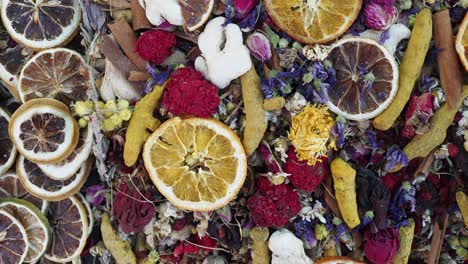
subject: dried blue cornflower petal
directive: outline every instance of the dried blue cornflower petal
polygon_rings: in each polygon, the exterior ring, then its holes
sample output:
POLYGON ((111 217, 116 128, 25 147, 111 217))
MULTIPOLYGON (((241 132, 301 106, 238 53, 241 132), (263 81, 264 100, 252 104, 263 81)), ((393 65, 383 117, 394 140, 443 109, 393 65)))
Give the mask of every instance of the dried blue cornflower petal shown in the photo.
POLYGON ((384 167, 385 171, 391 171, 399 167, 403 167, 407 166, 409 162, 407 157, 403 151, 398 147, 398 146, 395 145, 391 146, 387 153, 385 157, 386 163, 384 167))

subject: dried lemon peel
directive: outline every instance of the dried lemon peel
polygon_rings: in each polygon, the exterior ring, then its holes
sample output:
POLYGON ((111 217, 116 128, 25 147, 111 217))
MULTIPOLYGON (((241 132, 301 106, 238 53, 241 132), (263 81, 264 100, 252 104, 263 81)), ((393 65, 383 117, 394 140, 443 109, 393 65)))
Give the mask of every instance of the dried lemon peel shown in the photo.
POLYGON ((400 247, 395 258, 393 262, 395 264, 404 264, 408 263, 408 260, 411 252, 411 248, 414 236, 415 224, 414 220, 409 218, 408 222, 409 222, 407 226, 401 226, 399 229, 400 243, 400 247))
POLYGON ((147 139, 151 134, 149 131, 153 131, 159 127, 161 123, 159 120, 153 117, 153 113, 158 105, 167 82, 160 86, 154 85, 153 90, 139 101, 136 105, 126 133, 126 140, 124 148, 124 159, 126 166, 132 167, 138 159, 140 153, 141 153, 143 146, 147 139))
POLYGON ((195 68, 204 74, 205 78, 209 80, 219 88, 225 88, 234 80, 246 73, 252 67, 252 63, 249 49, 243 43, 242 33, 240 29, 236 24, 230 23, 225 26, 226 18, 222 17, 218 17, 211 20, 206 26, 204 32, 199 35, 198 40, 199 48, 203 54, 195 60, 195 68))
POLYGON ((180 4, 177 0, 139 0, 139 4, 144 8, 146 12, 146 16, 152 25, 159 26, 165 21, 169 21, 168 22, 173 25, 180 26, 184 24, 184 21, 180 4))
POLYGON ((105 246, 113 256, 117 264, 137 264, 137 259, 131 248, 131 246, 129 242, 120 238, 116 231, 112 226, 108 213, 104 213, 101 220, 101 225, 100 227, 103 240, 105 246))
POLYGON ((268 228, 264 227, 254 227, 250 232, 250 237, 252 238, 253 242, 253 251, 252 258, 253 264, 269 264, 270 262, 270 252, 268 246, 268 242, 269 232, 268 228))
POLYGON ((465 98, 468 97, 468 84, 463 87, 462 95, 461 97, 453 109, 449 109, 448 105, 446 103, 436 111, 430 121, 430 130, 424 134, 415 136, 410 142, 403 150, 409 160, 419 157, 425 157, 429 155, 433 149, 442 144, 446 138, 447 130, 452 123, 465 98))
POLYGON ((285 105, 286 104, 286 100, 283 97, 279 96, 275 96, 277 97, 267 98, 269 99, 264 99, 263 104, 263 109, 266 111, 274 111, 282 109, 285 105))
POLYGON ((244 105, 246 116, 246 124, 243 136, 243 140, 242 142, 247 156, 249 156, 257 149, 267 129, 267 124, 266 113, 263 107, 263 94, 261 90, 261 81, 253 66, 248 72, 241 76, 242 95, 243 97, 244 105))
POLYGON ((421 72, 430 44, 432 37, 432 15, 430 9, 427 8, 420 11, 417 15, 408 45, 408 46, 399 69, 399 87, 395 97, 387 109, 374 119, 373 124, 376 129, 383 130, 387 130, 391 128, 401 113, 409 99, 414 86, 421 72))
POLYGON ((307 160, 308 165, 314 166, 320 157, 327 157, 327 149, 336 149, 335 141, 332 136, 332 132, 335 122, 328 110, 328 107, 318 104, 312 105, 308 104, 301 112, 292 118, 292 124, 288 136, 295 148, 299 161, 307 160))
POLYGON ((468 198, 466 194, 462 191, 458 191, 456 194, 456 200, 459 208, 462 214, 463 220, 464 220, 465 228, 468 228, 468 198))
POLYGON ((333 178, 334 184, 335 194, 338 205, 344 221, 351 230, 360 224, 356 199, 356 184, 355 180, 356 176, 356 171, 348 164, 340 158, 338 158, 333 160, 331 164, 331 170, 333 178))

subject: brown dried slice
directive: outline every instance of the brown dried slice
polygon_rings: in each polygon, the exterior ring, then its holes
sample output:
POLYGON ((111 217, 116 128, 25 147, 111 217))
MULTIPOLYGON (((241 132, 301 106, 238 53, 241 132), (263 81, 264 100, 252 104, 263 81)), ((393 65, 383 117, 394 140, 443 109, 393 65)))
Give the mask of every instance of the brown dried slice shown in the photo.
POLYGON ((55 164, 37 164, 41 170, 51 178, 57 180, 65 180, 70 178, 79 170, 83 163, 85 163, 91 154, 93 139, 92 129, 88 126, 80 129, 80 135, 78 143, 74 151, 63 161, 59 163, 55 164))
POLYGON ((45 98, 34 99, 23 104, 12 116, 9 126, 9 134, 18 151, 28 159, 35 162, 47 164, 51 164, 63 161, 72 153, 78 143, 79 135, 79 128, 76 121, 72 116, 67 106, 57 100, 45 98))
POLYGON ((37 165, 30 161, 25 159, 24 156, 20 155, 17 161, 17 170, 18 176, 24 188, 34 196, 50 201, 56 201, 64 199, 77 193, 84 184, 90 172, 92 164, 92 160, 89 160, 81 166, 80 170, 71 178, 63 181, 54 180, 49 177, 43 172, 40 169, 37 165))
POLYGON ((49 249, 45 254, 45 258, 51 261, 63 263, 71 261, 80 255, 85 246, 88 235, 88 217, 85 209, 78 199, 72 196, 67 199, 51 203, 48 212, 47 217, 52 228, 52 243, 49 249))
POLYGON ((64 45, 73 38, 78 31, 81 18, 81 9, 79 5, 79 1, 73 0, 44 0, 40 1, 36 0, 3 0, 1 10, 1 15, 3 23, 8 32, 15 40, 32 49, 40 50, 64 45))
POLYGON ((178 0, 182 10, 182 15, 184 20, 184 24, 186 28, 190 31, 194 31, 204 25, 211 15, 214 5, 214 0, 178 0))
POLYGON ((18 90, 22 101, 25 102, 35 98, 55 98, 69 106, 73 101, 88 100, 88 92, 91 88, 91 76, 90 69, 81 55, 75 51, 63 48, 56 48, 43 51, 37 54, 28 61, 23 68, 20 75, 18 85, 18 90))
POLYGON ((0 77, 5 85, 16 98, 20 101, 20 97, 17 88, 18 80, 20 72, 22 68, 26 62, 32 55, 32 50, 27 48, 13 40, 4 27, 3 24, 0 24, 0 77))
POLYGON ((25 258, 28 251, 28 239, 27 234, 25 229, 17 219, 13 216, 4 210, 0 210, 0 263, 16 264, 22 263, 25 258))
POLYGON ((41 210, 42 214, 46 212, 48 205, 48 201, 34 196, 29 193, 22 185, 19 179, 15 173, 10 172, 0 176, 0 198, 17 198, 22 199, 31 203, 41 210))
POLYGON ((331 60, 336 71, 337 85, 329 90, 328 95, 329 99, 327 103, 331 111, 347 119, 354 120, 365 120, 373 118, 387 108, 393 99, 398 89, 398 67, 394 58, 383 46, 372 40, 365 38, 354 37, 343 39, 335 43, 331 48, 328 59, 331 60))
POLYGON ((15 160, 16 154, 16 149, 8 134, 8 128, 10 120, 10 116, 0 107, 0 175, 6 172, 13 164, 15 160))
POLYGON ((45 252, 49 245, 51 238, 51 230, 47 218, 42 214, 38 208, 29 202, 19 199, 9 198, 7 199, 0 199, 0 209, 6 211, 19 220, 25 229, 28 237, 29 248, 26 256, 23 262, 30 263, 35 263, 45 252))

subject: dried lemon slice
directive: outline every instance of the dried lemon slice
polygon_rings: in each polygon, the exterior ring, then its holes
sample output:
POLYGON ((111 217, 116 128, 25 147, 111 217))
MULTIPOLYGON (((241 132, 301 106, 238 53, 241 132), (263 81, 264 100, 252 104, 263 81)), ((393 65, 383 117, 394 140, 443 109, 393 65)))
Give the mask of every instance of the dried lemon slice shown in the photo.
POLYGON ((143 154, 145 166, 148 171, 153 182, 161 193, 176 206, 184 209, 196 211, 211 211, 222 207, 234 199, 245 180, 247 169, 246 155, 238 136, 228 127, 219 121, 211 119, 195 118, 183 119, 176 117, 165 122, 152 134, 145 144, 143 154))
POLYGON ((16 154, 16 149, 8 134, 8 128, 10 120, 10 116, 0 107, 0 175, 6 172, 13 164, 15 160, 16 154))
POLYGON ((0 259, 0 263, 16 264, 23 263, 26 256, 29 248, 28 243, 28 239, 27 234, 25 229, 17 219, 9 213, 3 210, 0 210, 0 246, 1 250, 0 259))
POLYGON ((77 122, 72 116, 67 106, 57 100, 43 98, 29 101, 22 105, 13 115, 10 121, 9 128, 9 134, 18 151, 28 159, 34 162, 49 164, 60 162, 68 157, 73 151, 78 143, 79 135, 79 130, 77 122))
POLYGON ((3 0, 1 8, 1 15, 3 23, 8 32, 15 40, 32 49, 40 50, 55 47, 66 44, 78 31, 81 18, 81 9, 77 0, 63 0, 59 1, 53 0, 3 0))

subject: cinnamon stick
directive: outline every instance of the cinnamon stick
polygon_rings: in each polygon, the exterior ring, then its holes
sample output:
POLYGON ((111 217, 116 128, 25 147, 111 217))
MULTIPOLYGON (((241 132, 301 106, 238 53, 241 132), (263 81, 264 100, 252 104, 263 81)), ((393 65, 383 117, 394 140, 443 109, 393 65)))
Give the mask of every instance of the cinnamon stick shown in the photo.
POLYGON ((336 200, 334 196, 332 184, 332 179, 331 177, 327 177, 324 182, 323 185, 325 190, 324 190, 323 194, 325 203, 326 203, 331 210, 335 215, 337 217, 341 219, 342 219, 342 216, 340 211, 336 200))
POLYGON ((108 26, 113 35, 115 39, 129 59, 136 65, 139 70, 144 71, 146 70, 146 64, 148 63, 135 52, 136 37, 132 29, 128 23, 124 18, 120 18, 113 22, 114 23, 109 23, 108 26))
POLYGON ((458 58, 455 50, 454 37, 452 33, 452 27, 450 19, 449 11, 448 9, 443 11, 438 12, 433 15, 435 44, 437 48, 442 51, 437 55, 441 85, 444 91, 449 108, 452 109, 456 106, 461 94, 462 82, 462 77, 458 58))
POLYGON ((149 79, 150 77, 149 73, 146 71, 130 71, 128 79, 130 81, 145 81, 149 79))
POLYGON ((100 39, 102 40, 98 43, 98 47, 104 55, 112 64, 116 68, 127 76, 129 76, 130 71, 139 71, 135 64, 125 56, 118 45, 112 39, 109 35, 105 35, 100 39))
POLYGON ((419 176, 424 176, 428 174, 435 158, 434 154, 435 150, 433 150, 428 156, 423 159, 414 172, 414 178, 418 177, 419 176))
POLYGON ((445 213, 442 215, 437 216, 435 225, 433 231, 432 239, 431 244, 431 249, 429 253, 427 263, 430 264, 436 264, 438 263, 442 247, 444 240, 445 231, 447 227, 448 221, 448 215, 449 214, 445 213))
POLYGON ((146 13, 143 7, 140 5, 138 0, 131 0, 131 4, 132 22, 132 27, 134 31, 137 31, 143 29, 147 29, 152 28, 152 26, 146 16, 146 13))

